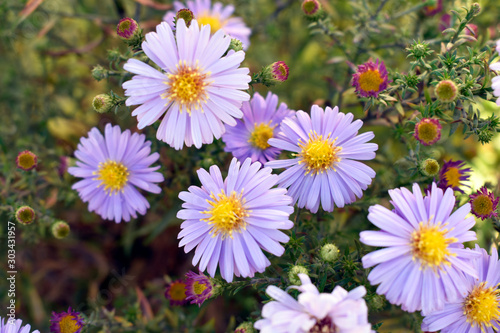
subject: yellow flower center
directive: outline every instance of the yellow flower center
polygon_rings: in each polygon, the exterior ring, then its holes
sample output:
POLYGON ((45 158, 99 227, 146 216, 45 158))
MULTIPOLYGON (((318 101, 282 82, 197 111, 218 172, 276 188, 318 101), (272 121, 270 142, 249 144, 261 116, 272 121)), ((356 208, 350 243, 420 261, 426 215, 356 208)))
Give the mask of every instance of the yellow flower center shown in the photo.
POLYGON ((61 333, 74 333, 78 331, 81 327, 81 326, 78 322, 76 317, 72 315, 66 315, 66 316, 62 318, 59 322, 59 326, 60 330, 61 333))
POLYGON ((460 184, 460 172, 458 168, 454 167, 450 167, 444 174, 444 177, 446 180, 448 187, 458 187, 460 184))
POLYGON ((493 203, 489 197, 485 195, 480 195, 473 199, 472 203, 473 211, 479 215, 490 215, 493 209, 493 203))
POLYGON ((192 110, 193 109, 202 109, 202 105, 206 102, 208 98, 206 88, 209 84, 207 79, 210 75, 210 72, 204 73, 197 64, 193 67, 189 66, 186 61, 181 61, 176 66, 177 70, 175 74, 167 74, 168 79, 165 83, 168 87, 165 93, 162 94, 161 97, 168 100, 168 104, 172 101, 178 102, 181 113, 185 109, 190 115, 192 110))
POLYGON ((250 136, 249 142, 255 147, 259 148, 263 150, 269 148, 268 140, 273 137, 274 129, 277 126, 270 126, 270 122, 268 124, 262 123, 257 125, 256 123, 253 131, 250 136))
POLYGON ((36 163, 35 157, 32 154, 28 153, 23 153, 19 155, 18 159, 18 163, 22 168, 27 169, 31 169, 36 163))
POLYGON ((203 25, 210 25, 212 34, 221 29, 223 25, 223 23, 218 16, 214 16, 207 13, 197 16, 197 20, 200 26, 203 25))
POLYGON ((118 30, 119 28, 119 32, 124 32, 130 29, 132 22, 128 19, 126 20, 125 20, 120 23, 119 22, 118 30))
POLYGON ((337 139, 331 139, 329 134, 323 139, 323 135, 319 135, 313 131, 309 134, 309 140, 305 143, 300 140, 298 145, 303 150, 297 155, 301 158, 298 163, 300 164, 304 163, 307 169, 306 174, 311 173, 311 175, 324 172, 330 169, 335 170, 334 165, 340 161, 339 153, 343 148, 334 145, 337 139))
POLYGON ((184 283, 178 282, 174 282, 170 287, 170 296, 172 300, 177 301, 181 301, 185 300, 186 296, 186 284, 184 283))
POLYGON ((499 323, 500 321, 500 305, 498 297, 500 292, 496 288, 490 287, 486 288, 486 283, 482 282, 473 289, 465 299, 463 307, 464 314, 467 318, 467 322, 471 324, 472 327, 476 326, 480 326, 482 332, 486 331, 485 328, 492 327, 494 322, 499 323))
POLYGON ((417 134, 418 138, 426 143, 429 143, 436 139, 439 133, 438 128, 434 123, 430 123, 426 122, 424 123, 420 123, 417 128, 417 134))
POLYGON ((193 285, 193 290, 196 295, 199 295, 203 293, 207 288, 208 287, 204 284, 200 283, 197 281, 195 281, 193 285))
POLYGON ((99 164, 99 171, 92 173, 99 176, 93 180, 100 180, 101 182, 100 186, 104 186, 104 190, 110 194, 110 195, 119 191, 122 191, 128 180, 129 173, 126 166, 119 162, 109 160, 99 164))
POLYGON ((248 211, 243 207, 244 201, 242 198, 242 194, 238 195, 233 191, 230 196, 226 196, 223 190, 216 197, 212 192, 210 196, 212 199, 207 202, 212 206, 212 210, 201 212, 210 215, 210 217, 202 220, 209 222, 207 224, 214 226, 210 232, 214 237, 220 234, 223 240, 228 236, 232 238, 233 231, 240 232, 245 229, 247 224, 245 221, 245 217, 249 216, 248 211))
POLYGON ((365 72, 364 72, 359 75, 359 85, 362 91, 378 91, 380 86, 384 81, 378 70, 369 70, 365 72))
POLYGON ((418 259, 423 269, 428 268, 435 270, 439 268, 444 264, 449 265, 450 263, 447 257, 448 256, 452 255, 448 249, 449 244, 457 241, 457 239, 453 237, 446 238, 446 233, 450 230, 446 229, 441 229, 441 224, 434 225, 430 226, 429 223, 420 222, 419 229, 414 231, 411 236, 411 243, 413 260, 418 259))

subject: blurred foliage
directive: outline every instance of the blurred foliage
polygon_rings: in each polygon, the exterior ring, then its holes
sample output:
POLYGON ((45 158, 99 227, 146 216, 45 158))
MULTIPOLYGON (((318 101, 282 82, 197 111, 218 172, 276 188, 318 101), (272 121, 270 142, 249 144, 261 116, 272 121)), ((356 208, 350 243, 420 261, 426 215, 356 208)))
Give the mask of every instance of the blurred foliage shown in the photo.
MULTIPOLYGON (((36 209, 36 223, 28 226, 17 224, 17 314, 42 332, 48 332, 50 312, 67 310, 68 305, 83 313, 88 324, 85 332, 221 332, 233 330, 242 321, 258 319, 266 285, 288 286, 287 271, 295 264, 305 265, 321 291, 331 291, 336 284, 351 289, 358 285, 366 285, 371 324, 376 324, 379 332, 419 332, 419 315, 406 313, 384 301, 369 284, 359 258, 369 250, 358 242, 359 232, 371 227, 366 219, 368 207, 378 202, 389 207, 387 190, 417 182, 426 185, 433 180, 419 173, 418 164, 428 158, 465 160, 474 170, 467 194, 458 195, 459 204, 465 203, 470 193, 485 183, 498 195, 500 139, 497 133, 497 106, 491 101, 490 74, 486 65, 493 60, 493 40, 499 37, 500 2, 493 0, 480 1, 481 13, 474 18, 469 1, 445 1, 443 12, 426 17, 423 7, 433 1, 359 0, 322 1, 324 14, 314 20, 304 17, 298 0, 235 0, 236 14, 242 17, 253 32, 244 63, 254 74, 270 63, 283 59, 290 68, 289 80, 271 89, 292 109, 308 111, 313 103, 323 106, 339 105, 341 112, 351 112, 366 123, 362 131, 372 130, 379 148, 376 159, 368 163, 378 174, 362 199, 333 213, 298 211, 292 218, 297 222, 282 258, 270 258, 272 264, 263 276, 222 285, 223 295, 202 306, 170 307, 163 295, 165 284, 191 270, 191 256, 177 248, 179 192, 192 184, 199 185, 195 170, 216 164, 226 169, 231 156, 223 151, 223 142, 176 151, 155 139, 157 124, 143 130, 161 156, 160 163, 165 180, 162 195, 146 195, 151 207, 147 214, 129 223, 115 224, 89 212, 70 186, 76 181, 65 172, 63 162, 74 163, 72 157, 79 139, 95 126, 102 130, 108 122, 136 131, 136 120, 122 104, 114 112, 99 114, 91 109, 94 96, 112 91, 122 97, 121 83, 131 77, 122 70, 123 62, 134 54, 115 34, 115 26, 123 16, 134 17, 146 32, 154 30, 171 1, 97 0, 55 0, 35 1, 5 0, 0 3, 0 116, 0 221, 14 221, 14 212, 19 206, 28 205, 36 209), (357 66, 372 58, 384 60, 393 84, 378 98, 357 98, 350 80, 357 66), (438 145, 421 147, 411 136, 417 117, 436 116, 443 121, 443 135, 438 145), (432 87, 443 77, 454 79, 460 86, 460 98, 452 105, 437 104, 432 87), (40 165, 30 173, 16 169, 15 156, 26 148, 38 155, 40 165), (332 265, 318 258, 319 248, 330 241, 340 248, 340 256, 332 265), (56 220, 64 220, 71 225, 71 235, 62 241, 51 236, 50 227, 56 220), (458 11, 451 21, 452 30, 440 33, 440 17, 453 9, 458 11), (465 25, 471 22, 479 27, 476 38, 466 37, 465 25), (106 73, 101 81, 94 80, 90 71, 99 65, 106 73)), ((480 246, 489 248, 499 237, 491 220, 477 221, 476 230, 480 246)), ((265 93, 269 89, 255 84, 251 89, 265 93)), ((0 300, 7 300, 6 290, 0 287, 0 300)), ((7 228, 1 227, 0 234, 3 246, 7 228)), ((1 246, 0 256, 6 259, 6 248, 1 246)), ((0 280, 5 281, 5 269, 1 269, 0 280)))

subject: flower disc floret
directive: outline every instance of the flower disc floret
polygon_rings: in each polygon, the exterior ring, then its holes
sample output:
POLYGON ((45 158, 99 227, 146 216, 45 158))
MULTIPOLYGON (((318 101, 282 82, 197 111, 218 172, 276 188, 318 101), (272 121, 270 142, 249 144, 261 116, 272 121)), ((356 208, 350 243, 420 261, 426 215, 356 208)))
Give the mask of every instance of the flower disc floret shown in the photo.
POLYGON ((197 274, 193 272, 188 272, 186 275, 186 288, 187 300, 192 304, 198 304, 199 306, 213 295, 214 286, 211 279, 201 273, 197 274))
POLYGON ((328 134, 325 138, 315 132, 310 132, 308 136, 308 142, 302 142, 301 138, 298 145, 302 149, 300 153, 295 156, 299 157, 299 164, 304 164, 307 170, 305 175, 311 173, 311 175, 331 170, 335 171, 335 165, 340 161, 340 157, 338 155, 343 148, 335 146, 336 138, 332 140, 328 134))
POLYGON ((447 103, 452 102, 457 98, 458 94, 458 89, 456 85, 453 81, 449 80, 443 80, 438 83, 435 89, 435 94, 439 101, 447 103))
POLYGON ((359 65, 357 71, 353 76, 353 80, 352 85, 356 88, 355 90, 358 95, 362 97, 378 97, 379 93, 387 89, 389 83, 387 70, 383 61, 379 62, 377 59, 376 63, 369 61, 363 65, 359 65))
POLYGON ((209 215, 209 217, 203 220, 213 227, 210 232, 214 237, 219 235, 224 239, 227 237, 233 237, 233 232, 242 232, 246 227, 247 223, 244 219, 249 216, 249 212, 244 207, 244 200, 241 193, 238 195, 234 190, 229 197, 223 191, 216 196, 212 192, 210 196, 211 200, 207 200, 212 209, 201 213, 209 215))
POLYGON ((471 169, 469 168, 465 168, 465 162, 459 160, 455 161, 450 160, 445 162, 440 172, 438 186, 444 190, 448 188, 451 188, 456 191, 463 192, 460 188, 460 186, 469 186, 462 183, 469 180, 471 169))
POLYGON ((495 287, 489 286, 491 287, 486 286, 486 282, 482 282, 472 290, 465 299, 463 308, 464 314, 467 318, 467 322, 473 327, 477 326, 480 327, 492 327, 494 322, 500 324, 500 308, 499 291, 495 285, 495 287))
POLYGON ((27 206, 20 206, 16 211, 15 215, 16 219, 19 223, 27 225, 33 223, 35 219, 36 215, 34 210, 31 207, 27 206))
POLYGON ((187 303, 187 283, 181 280, 177 280, 170 283, 169 283, 165 291, 165 296, 169 301, 171 306, 172 305, 183 305, 187 303))
POLYGON ((440 139, 442 126, 437 119, 424 118, 418 122, 415 126, 414 137, 421 143, 426 146, 431 145, 438 141, 440 139))
POLYGON ((249 142, 255 147, 264 150, 270 147, 268 140, 273 137, 274 133, 274 129, 277 125, 271 127, 270 123, 259 123, 261 124, 256 124, 250 136, 249 142))
POLYGON ((479 191, 475 194, 470 195, 470 203, 472 207, 472 213, 478 217, 484 220, 486 218, 491 218, 492 216, 499 217, 496 211, 498 206, 499 198, 494 196, 494 194, 488 190, 484 185, 479 191))
POLYGON ((38 158, 35 154, 28 150, 26 150, 19 153, 16 159, 16 164, 18 168, 27 171, 34 169, 37 166, 38 162, 38 158))
POLYGON ((443 309, 446 303, 454 301, 467 291, 467 278, 475 279, 478 275, 472 264, 472 260, 480 255, 476 252, 463 249, 463 242, 476 240, 476 233, 469 230, 475 223, 474 217, 466 217, 470 212, 470 204, 467 203, 452 213, 455 203, 455 198, 450 188, 443 192, 434 182, 424 198, 418 184, 413 184, 413 193, 405 188, 390 190, 389 193, 395 210, 390 210, 379 205, 370 206, 368 219, 382 230, 378 231, 364 231, 360 233, 360 241, 368 246, 385 247, 362 257, 363 268, 374 267, 367 277, 372 285, 380 284, 377 289, 377 293, 385 296, 392 304, 401 305, 402 309, 409 312, 420 311, 425 315, 443 309))
POLYGON ((50 331, 53 333, 80 333, 84 325, 83 319, 81 317, 79 312, 72 311, 70 306, 67 312, 56 313, 54 312, 52 313, 50 331))

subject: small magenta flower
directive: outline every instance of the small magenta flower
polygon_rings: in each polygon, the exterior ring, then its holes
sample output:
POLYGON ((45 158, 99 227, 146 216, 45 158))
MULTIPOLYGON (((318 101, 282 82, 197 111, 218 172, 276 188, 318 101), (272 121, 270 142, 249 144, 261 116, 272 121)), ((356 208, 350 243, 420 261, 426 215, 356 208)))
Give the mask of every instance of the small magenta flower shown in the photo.
POLYGON ((444 190, 449 187, 456 191, 463 192, 459 187, 464 185, 462 181, 468 181, 470 176, 468 173, 471 172, 471 168, 464 168, 465 162, 459 160, 455 161, 450 160, 447 162, 445 162, 441 170, 439 178, 438 186, 444 190))
POLYGON ((166 298, 170 301, 171 306, 175 305, 179 306, 183 305, 187 303, 187 295, 186 293, 187 289, 187 285, 185 281, 180 280, 176 280, 168 284, 166 290, 164 294, 166 298))
POLYGON ((320 10, 321 6, 320 2, 317 0, 304 0, 301 7, 303 12, 308 16, 310 16, 314 15, 320 10))
POLYGON ((418 122, 415 126, 414 135, 415 139, 421 143, 426 146, 431 145, 438 141, 440 139, 442 126, 437 119, 428 118, 424 118, 418 122))
POLYGON ((491 218, 493 216, 498 217, 496 210, 499 202, 499 198, 497 197, 484 186, 476 193, 470 195, 470 203, 472 208, 471 212, 475 215, 483 220, 487 218, 491 218))
POLYGON ((356 92, 359 96, 364 97, 378 97, 379 93, 384 90, 387 89, 389 81, 388 80, 388 74, 384 62, 377 59, 376 63, 369 61, 362 65, 359 65, 357 71, 353 76, 353 80, 352 85, 356 88, 356 92))
POLYGON ((190 301, 191 304, 197 304, 200 306, 204 301, 208 299, 213 295, 213 291, 214 287, 212 282, 210 278, 204 275, 203 273, 197 274, 191 271, 186 274, 186 301, 190 301))
POLYGON ((18 168, 27 171, 34 169, 37 165, 38 163, 38 159, 36 155, 30 151, 26 150, 19 153, 16 159, 16 164, 18 168))
POLYGON ((83 320, 80 316, 80 312, 72 311, 70 306, 67 312, 63 312, 59 313, 52 312, 50 331, 53 333, 80 333, 84 324, 83 320))
POLYGON ((286 81, 289 75, 289 68, 284 61, 279 61, 272 64, 271 65, 273 79, 278 82, 282 82, 286 81))
POLYGON ((16 220, 20 223, 26 225, 28 225, 34 222, 36 216, 35 212, 31 207, 27 206, 22 206, 17 209, 17 210, 15 214, 16 220))
MULTIPOLYGON (((424 11, 425 15, 429 16, 433 16, 441 12, 443 8, 442 0, 436 0, 435 4, 433 5, 426 6, 424 7, 424 11)), ((422 0, 425 1, 427 0, 422 0)))
POLYGON ((443 80, 438 83, 435 88, 435 93, 438 100, 445 103, 449 103, 454 101, 457 98, 458 94, 458 89, 456 85, 453 81, 449 80, 443 80))
POLYGON ((117 26, 117 34, 122 38, 126 40, 129 40, 133 38, 135 34, 137 34, 140 29, 139 25, 137 23, 134 19, 130 18, 124 18, 119 21, 119 22, 117 26))
POLYGON ((58 239, 63 239, 67 237, 69 235, 70 231, 70 227, 67 222, 61 221, 57 221, 52 225, 51 230, 54 237, 58 239))

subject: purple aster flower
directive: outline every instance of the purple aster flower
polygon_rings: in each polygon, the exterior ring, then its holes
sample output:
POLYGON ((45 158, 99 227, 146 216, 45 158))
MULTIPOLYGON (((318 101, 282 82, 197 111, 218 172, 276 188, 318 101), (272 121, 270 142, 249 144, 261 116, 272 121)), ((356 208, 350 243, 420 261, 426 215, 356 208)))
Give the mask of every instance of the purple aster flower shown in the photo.
POLYGON ((185 281, 180 280, 176 280, 168 284, 164 294, 165 296, 169 301, 171 306, 173 305, 177 305, 178 306, 183 305, 187 303, 186 295, 187 285, 185 281))
MULTIPOLYGON (((435 5, 425 6, 424 9, 425 15, 429 16, 433 16, 439 13, 443 10, 443 7, 442 0, 436 0, 436 1, 435 5)), ((426 0, 422 0, 424 1, 426 0)))
POLYGON ((184 246, 186 253, 196 248, 192 264, 199 264, 200 272, 206 269, 213 278, 219 265, 222 278, 231 283, 233 276, 252 277, 257 272, 263 272, 270 263, 261 249, 280 257, 285 249, 279 244, 288 242, 289 237, 277 229, 290 229, 294 224, 288 219, 294 208, 290 205, 292 201, 283 188, 271 188, 278 182, 278 176, 272 175, 270 168, 262 168, 259 162, 251 163, 250 157, 241 164, 234 157, 229 168, 228 176, 223 180, 219 168, 215 165, 210 167, 210 173, 203 169, 197 171, 203 187, 190 186, 187 192, 181 192, 178 197, 184 201, 182 210, 178 211, 177 218, 187 220, 181 224, 180 240, 179 247, 184 246))
POLYGON ((226 34, 233 38, 239 39, 243 44, 245 50, 250 44, 249 37, 251 33, 251 29, 246 26, 243 20, 239 17, 232 17, 234 10, 234 6, 230 5, 224 6, 221 2, 216 2, 212 5, 211 0, 197 0, 193 1, 188 1, 185 3, 178 1, 173 2, 174 7, 174 11, 168 11, 163 18, 163 21, 167 22, 174 29, 174 19, 178 11, 184 8, 191 10, 199 25, 210 25, 212 33, 214 33, 220 29, 226 34))
POLYGON ((298 201, 298 208, 305 207, 314 213, 318 211, 320 203, 325 211, 333 211, 335 205, 341 207, 354 201, 362 196, 363 192, 371 182, 376 173, 371 168, 355 160, 369 160, 374 159, 378 144, 366 143, 374 137, 372 131, 357 135, 363 123, 361 120, 352 121, 353 115, 339 112, 337 106, 332 110, 329 106, 324 110, 316 105, 312 105, 311 116, 303 111, 298 111, 295 116, 286 118, 282 121, 278 136, 269 140, 269 144, 274 147, 294 152, 295 159, 277 160, 266 163, 266 165, 275 168, 288 168, 279 175, 279 186, 288 188, 288 194, 294 198, 294 203, 298 201))
POLYGON ((475 260, 473 264, 479 279, 468 277, 465 283, 466 289, 466 293, 462 294, 458 300, 447 304, 442 310, 434 312, 424 318, 422 325, 422 330, 431 331, 436 331, 440 330, 441 333, 492 333, 500 331, 500 290, 498 289, 500 281, 500 264, 497 249, 493 248, 491 257, 485 250, 476 245, 475 251, 481 256, 475 260))
POLYGON ((476 193, 470 195, 470 202, 472 209, 472 213, 483 220, 487 218, 491 218, 492 216, 499 217, 496 211, 498 206, 499 198, 497 197, 484 186, 476 193))
POLYGON ((258 161, 264 163, 277 157, 282 150, 272 147, 268 143, 269 139, 276 136, 279 130, 279 126, 281 122, 285 117, 294 115, 295 111, 289 110, 285 103, 281 103, 278 108, 278 96, 269 92, 265 100, 259 93, 255 93, 250 102, 244 102, 242 106, 243 116, 242 120, 237 120, 237 126, 227 128, 227 132, 222 136, 222 140, 226 143, 225 151, 230 152, 241 161, 249 157, 253 162, 258 161))
POLYGON ((163 70, 161 72, 136 59, 131 59, 124 65, 124 69, 137 75, 122 85, 127 96, 126 105, 141 105, 132 112, 132 116, 137 116, 139 130, 152 124, 164 115, 157 132, 157 138, 167 143, 176 149, 182 149, 183 145, 201 147, 202 143, 212 143, 214 138, 219 139, 226 129, 222 122, 231 126, 237 125, 235 118, 240 118, 244 115, 240 109, 242 102, 249 100, 249 94, 240 90, 247 89, 250 78, 248 68, 238 68, 245 56, 244 51, 229 52, 227 56, 221 57, 227 50, 231 40, 220 30, 210 37, 210 26, 204 26, 200 29, 196 20, 192 21, 190 27, 186 27, 183 19, 177 21, 177 29, 175 38, 169 25, 164 22, 157 26, 157 32, 148 33, 142 47, 147 56, 163 70))
POLYGON ((67 312, 63 312, 59 313, 52 312, 52 316, 50 320, 51 321, 50 332, 55 333, 80 333, 84 324, 83 320, 80 316, 80 312, 72 311, 71 306, 67 312))
POLYGON ((476 223, 473 217, 465 218, 470 212, 470 204, 466 204, 451 214, 455 203, 454 190, 448 189, 445 193, 433 183, 430 192, 423 198, 419 184, 413 184, 413 193, 405 188, 389 190, 394 208, 392 211, 380 205, 370 206, 368 220, 381 229, 381 231, 361 231, 360 239, 363 244, 385 248, 365 255, 362 259, 364 268, 376 266, 369 274, 368 279, 372 285, 380 284, 377 290, 377 294, 384 294, 391 304, 401 305, 403 310, 410 312, 421 310, 424 315, 442 309, 446 303, 455 301, 466 292, 466 274, 477 278, 477 274, 470 261, 478 254, 463 247, 463 242, 476 240, 475 232, 468 230, 476 223))
POLYGON ((388 80, 388 74, 384 62, 377 59, 376 63, 369 61, 362 65, 359 65, 356 73, 353 74, 352 86, 354 86, 357 94, 362 97, 378 97, 379 93, 387 89, 389 81, 388 80))
POLYGON ((463 181, 468 181, 470 176, 471 168, 465 168, 465 162, 460 160, 454 161, 450 160, 445 162, 440 172, 438 186, 444 190, 451 188, 456 191, 464 193, 458 186, 470 186, 463 184, 463 181))
POLYGON ((191 272, 186 273, 186 289, 187 301, 190 301, 191 304, 197 304, 200 306, 206 300, 210 298, 213 294, 213 285, 210 278, 209 278, 200 272, 200 274, 197 274, 191 271, 191 272))
POLYGON ((39 329, 32 332, 31 331, 31 326, 28 324, 24 325, 26 326, 21 327, 22 323, 22 319, 12 320, 8 318, 4 318, 0 317, 0 333, 40 333, 39 329))
POLYGON ((308 276, 304 274, 298 274, 303 285, 290 287, 298 290, 302 293, 298 297, 298 301, 284 291, 275 286, 267 286, 266 293, 275 300, 265 304, 262 310, 263 319, 256 322, 254 327, 264 332, 283 333, 294 332, 298 333, 321 332, 352 333, 368 333, 373 332, 367 318, 368 310, 365 302, 362 297, 367 293, 363 285, 348 292, 340 286, 336 286, 332 293, 319 293, 318 289, 311 282, 308 276))
POLYGON ((419 141, 422 144, 426 146, 431 145, 435 143, 440 139, 442 126, 437 119, 424 118, 417 123, 416 123, 414 131, 414 135, 415 139, 419 141))
POLYGON ((68 172, 74 176, 84 179, 74 184, 72 188, 78 191, 81 198, 84 202, 89 202, 89 211, 94 211, 104 219, 113 220, 118 223, 122 220, 129 221, 131 216, 137 218, 137 212, 144 215, 149 207, 149 203, 136 187, 154 193, 161 193, 161 188, 155 184, 164 180, 162 174, 154 171, 158 170, 159 166, 153 167, 149 166, 159 159, 159 153, 151 153, 151 141, 145 141, 145 135, 133 134, 128 130, 121 132, 120 127, 107 124, 105 128, 105 137, 95 127, 89 133, 87 138, 81 138, 78 148, 74 153, 78 160, 75 167, 68 168, 68 172))

